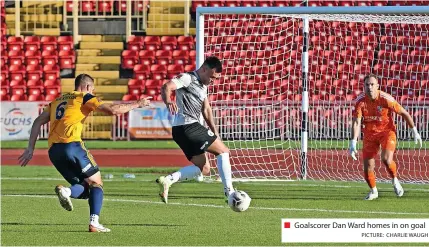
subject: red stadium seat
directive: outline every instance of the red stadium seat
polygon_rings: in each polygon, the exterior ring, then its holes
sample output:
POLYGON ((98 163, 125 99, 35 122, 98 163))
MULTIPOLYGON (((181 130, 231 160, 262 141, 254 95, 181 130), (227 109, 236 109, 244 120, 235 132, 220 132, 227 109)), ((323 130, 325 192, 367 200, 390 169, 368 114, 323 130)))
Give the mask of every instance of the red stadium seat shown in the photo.
POLYGON ((27 101, 27 95, 23 94, 13 94, 10 99, 12 101, 27 101))
POLYGON ((41 42, 42 50, 45 51, 53 51, 57 50, 57 37, 53 36, 45 36, 41 38, 41 42))
POLYGON ((73 69, 75 66, 75 54, 74 50, 70 50, 66 51, 63 50, 59 52, 59 58, 60 68, 63 69, 73 69))
POLYGON ((393 0, 389 1, 390 2, 390 6, 404 6, 408 5, 407 2, 407 1, 396 0, 395 2, 395 0, 391 1, 393 0))
POLYGON ((414 49, 421 50, 426 50, 429 45, 429 39, 428 37, 416 36, 415 38, 414 36, 414 41, 415 45, 414 49))
POLYGON ((27 83, 27 87, 30 88, 38 88, 43 89, 44 87, 44 85, 42 81, 40 80, 28 80, 27 83))
POLYGON ((60 79, 56 79, 58 80, 46 80, 44 83, 44 87, 59 87, 61 86, 60 79))
POLYGON ((192 7, 191 11, 194 12, 196 12, 196 8, 199 7, 206 7, 207 5, 207 1, 205 0, 196 0, 192 1, 192 7))
POLYGON ((195 64, 191 64, 189 65, 185 65, 184 71, 186 72, 190 72, 195 70, 196 68, 195 64))
POLYGON ((57 95, 46 95, 45 97, 45 101, 49 101, 48 102, 52 101, 56 99, 57 95))
POLYGON ((322 1, 321 3, 323 6, 334 7, 334 6, 338 6, 338 2, 336 1, 322 1))
POLYGON ((95 2, 93 1, 82 1, 81 4, 81 9, 83 13, 94 13, 96 8, 95 6, 95 2))
POLYGON ((146 80, 144 84, 146 86, 144 87, 160 88, 164 83, 164 81, 170 81, 168 80, 146 80))
POLYGON ((3 87, 2 85, 1 89, 0 94, 2 98, 2 100, 9 100, 7 99, 3 99, 4 96, 9 96, 9 88, 7 87, 3 87))
POLYGON ((356 6, 354 4, 354 1, 350 1, 343 0, 339 1, 338 0, 338 5, 341 6, 348 7, 352 6, 356 6))
POLYGON ((429 58, 427 56, 429 55, 426 51, 422 50, 416 50, 412 51, 409 57, 409 58, 412 63, 421 64, 429 64, 429 58))
POLYGON ((388 2, 388 0, 374 0, 373 2, 373 6, 387 6, 388 2))
POLYGON ((71 13, 73 10, 73 1, 67 1, 66 4, 66 9, 68 13, 71 13))
POLYGON ((184 72, 184 68, 183 65, 168 65, 167 71, 168 73, 167 78, 171 79, 175 77, 176 75, 177 77, 177 74, 182 73, 184 72))
POLYGON ((128 93, 131 95, 140 96, 142 93, 143 92, 141 87, 136 87, 128 86, 128 93))
POLYGON ((178 45, 178 49, 181 50, 190 50, 194 49, 195 43, 194 44, 194 39, 190 36, 179 36, 177 40, 178 45), (188 47, 185 49, 181 48, 184 46, 188 47))
POLYGON ((135 51, 126 50, 122 51, 122 58, 121 67, 124 69, 133 69, 135 65, 139 63, 138 53, 135 51))
POLYGON ((40 38, 37 36, 27 36, 24 38, 25 50, 28 51, 38 51, 40 48, 40 38))
POLYGON ((139 51, 142 49, 143 49, 144 43, 144 37, 142 36, 130 36, 127 43, 127 48, 128 50, 139 51))
POLYGON ((161 80, 165 79, 166 78, 167 70, 167 66, 163 65, 152 65, 151 68, 152 79, 161 80))
POLYGON ((132 5, 133 11, 133 13, 138 12, 136 13, 142 15, 142 11, 146 9, 148 4, 149 4, 149 0, 137 0, 133 2, 134 4, 132 5))
POLYGON ((73 38, 72 36, 60 36, 57 41, 58 43, 58 49, 60 52, 63 51, 68 51, 73 50, 74 47, 73 38))
POLYGON ((22 38, 20 37, 16 37, 12 36, 7 39, 8 50, 11 51, 19 51, 23 50, 24 42, 22 38))
POLYGON ((167 51, 175 50, 177 45, 177 40, 175 36, 162 36, 161 39, 161 48, 164 50, 169 50, 167 51))
POLYGON ((45 89, 46 97, 50 95, 52 96, 50 97, 55 97, 55 98, 59 96, 60 92, 60 87, 48 87, 45 89))
POLYGON ((156 50, 160 49, 161 43, 160 37, 158 36, 145 36, 144 41, 144 46, 146 50, 156 50))
POLYGON ((30 80, 35 80, 37 81, 42 79, 43 71, 43 70, 42 66, 38 65, 28 65, 27 68, 27 79, 30 80))
POLYGON ((188 51, 178 50, 174 50, 172 54, 172 57, 175 62, 173 63, 178 64, 183 64, 181 65, 189 64, 189 56, 190 56, 188 51), (176 62, 177 61, 179 62, 176 62))
POLYGON ((133 69, 134 73, 134 78, 138 79, 139 80, 144 80, 150 77, 150 67, 149 65, 145 65, 137 64, 139 65, 135 65, 133 69))
POLYGON ((9 72, 8 74, 9 69, 7 65, 2 65, 0 71, 0 81, 2 82, 8 79, 9 77, 9 72))
POLYGON ((42 53, 42 64, 45 65, 56 65, 58 62, 58 54, 56 50, 44 50, 42 53))
POLYGON ((111 13, 112 11, 113 5, 113 1, 107 0, 102 0, 98 2, 98 13, 111 13))
POLYGON ((372 6, 372 1, 357 1, 356 4, 356 6, 372 6))
POLYGON ((128 90, 129 94, 133 95, 137 95, 139 96, 143 91, 144 93, 144 87, 145 89, 144 82, 141 80, 132 79, 128 81, 128 90))
POLYGON ((60 78, 60 69, 58 65, 46 65, 43 67, 44 73, 44 80, 55 80, 60 78))
POLYGON ((28 96, 28 101, 45 101, 45 97, 41 94, 37 95, 31 94, 28 96))
POLYGON ((172 57, 172 53, 171 51, 159 50, 157 52, 156 50, 155 56, 158 64, 163 65, 167 65, 171 63, 172 57))
POLYGON ((25 89, 26 87, 25 82, 23 80, 19 81, 13 80, 11 81, 9 86, 12 88, 23 88, 25 89))
POLYGON ((209 1, 207 5, 209 7, 223 7, 225 2, 223 1, 209 1))
POLYGON ((8 55, 6 50, 2 50, 1 53, 1 57, 0 55, 1 62, 0 66, 3 66, 8 64, 8 55))
POLYGON ((10 80, 23 81, 26 77, 26 70, 25 66, 21 65, 11 65, 9 68, 9 76, 10 80))
POLYGON ((25 54, 25 63, 27 66, 30 65, 37 65, 41 64, 41 54, 39 50, 34 50, 36 51, 26 51, 25 54))
POLYGON ((394 52, 393 55, 391 62, 406 63, 408 62, 409 56, 407 51, 404 51, 398 50, 394 52))
POLYGON ((139 56, 140 64, 149 65, 153 65, 151 64, 155 63, 155 52, 152 50, 142 50, 139 52, 139 56))
POLYGON ((19 50, 11 50, 10 52, 9 50, 8 56, 9 64, 12 65, 20 66, 20 65, 24 64, 24 55, 23 51, 19 50))

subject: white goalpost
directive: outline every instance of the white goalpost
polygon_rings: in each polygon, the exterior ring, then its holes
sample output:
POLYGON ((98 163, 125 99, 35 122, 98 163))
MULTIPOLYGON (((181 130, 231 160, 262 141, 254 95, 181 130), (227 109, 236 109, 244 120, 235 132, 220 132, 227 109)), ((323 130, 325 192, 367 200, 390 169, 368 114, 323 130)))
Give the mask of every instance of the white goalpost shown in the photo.
MULTIPOLYGON (((231 162, 234 179, 270 179, 281 180, 302 179, 355 181, 363 179, 363 161, 353 161, 348 154, 353 105, 353 100, 363 91, 363 77, 369 73, 378 74, 381 90, 390 94, 410 112, 424 140, 428 140, 429 97, 429 6, 387 7, 203 7, 197 8, 197 68, 201 65, 206 57, 212 55, 218 56, 223 62, 224 69, 221 79, 209 87, 209 96, 221 137, 231 150, 231 162)), ((398 147, 394 159, 398 166, 398 173, 401 181, 412 183, 429 183, 429 154, 425 148, 421 149, 412 142, 410 131, 401 117, 396 116, 398 147)), ((378 181, 391 181, 384 166, 377 159, 376 174, 378 181)), ((215 178, 218 172, 213 168, 211 178, 215 178)))

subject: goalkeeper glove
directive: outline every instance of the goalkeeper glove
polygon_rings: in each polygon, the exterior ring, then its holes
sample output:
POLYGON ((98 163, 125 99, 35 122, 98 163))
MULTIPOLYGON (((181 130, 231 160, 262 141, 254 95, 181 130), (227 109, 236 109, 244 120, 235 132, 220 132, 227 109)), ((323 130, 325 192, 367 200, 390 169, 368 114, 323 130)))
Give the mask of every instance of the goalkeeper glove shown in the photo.
POLYGON ((349 150, 351 156, 354 160, 358 160, 356 156, 358 152, 357 151, 357 147, 356 149, 357 144, 357 140, 354 140, 354 139, 350 141, 350 145, 349 150))
POLYGON ((420 143, 420 147, 422 147, 422 140, 420 134, 419 135, 418 131, 416 127, 413 127, 412 130, 414 134, 414 139, 416 146, 419 142, 420 143))

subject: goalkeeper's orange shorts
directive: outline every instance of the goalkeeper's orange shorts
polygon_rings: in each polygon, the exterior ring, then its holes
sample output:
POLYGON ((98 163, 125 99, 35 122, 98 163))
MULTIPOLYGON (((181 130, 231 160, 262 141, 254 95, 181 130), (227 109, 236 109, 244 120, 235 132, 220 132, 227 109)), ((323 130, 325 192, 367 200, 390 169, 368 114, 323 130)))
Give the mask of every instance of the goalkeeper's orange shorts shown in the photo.
POLYGON ((390 131, 383 132, 375 134, 370 135, 364 134, 363 143, 363 151, 362 149, 364 159, 369 159, 374 158, 376 157, 381 146, 382 150, 384 150, 395 151, 397 143, 396 135, 395 131, 390 130, 390 131))

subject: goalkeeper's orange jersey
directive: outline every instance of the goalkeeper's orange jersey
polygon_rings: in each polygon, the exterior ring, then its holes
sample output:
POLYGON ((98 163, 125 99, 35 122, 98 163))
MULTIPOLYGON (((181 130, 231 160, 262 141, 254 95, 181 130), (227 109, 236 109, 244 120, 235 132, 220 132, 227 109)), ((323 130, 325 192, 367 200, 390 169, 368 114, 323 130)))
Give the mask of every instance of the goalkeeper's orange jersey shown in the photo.
POLYGON ((83 128, 83 124, 87 116, 99 106, 103 103, 96 98, 96 97, 88 93, 74 91, 69 93, 64 94, 53 101, 43 110, 50 113, 50 128, 48 141, 49 147, 54 143, 67 143, 79 141, 82 141, 81 136, 83 128))
POLYGON ((353 114, 353 117, 358 118, 363 118, 362 122, 364 126, 363 129, 364 134, 370 135, 388 131, 396 131, 396 126, 395 126, 392 113, 400 113, 402 109, 401 105, 395 101, 393 97, 385 92, 379 91, 378 97, 374 100, 370 99, 364 92, 356 98, 355 103, 353 114))

